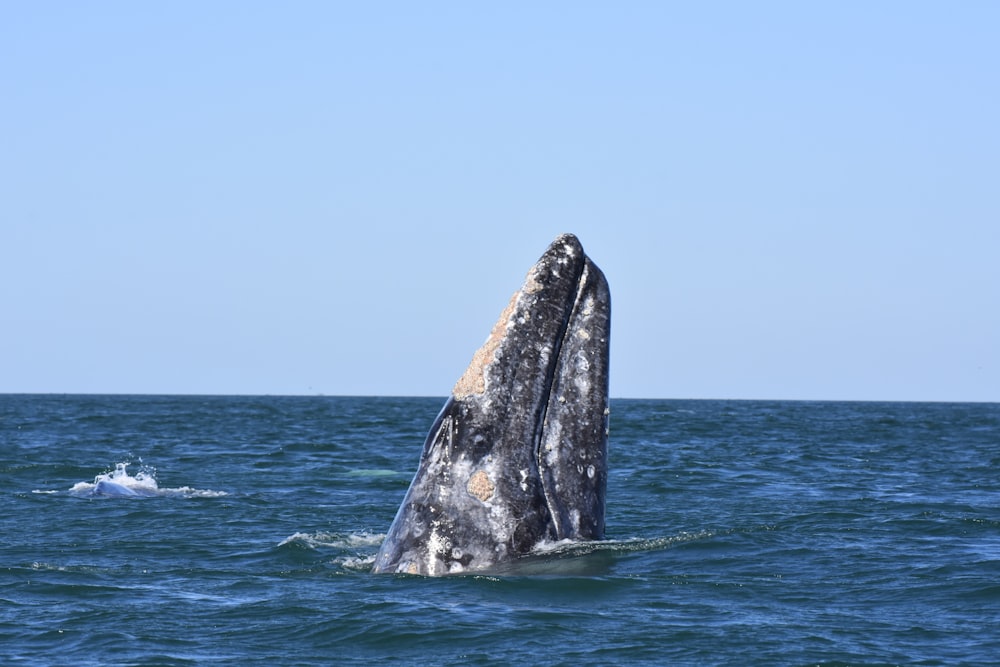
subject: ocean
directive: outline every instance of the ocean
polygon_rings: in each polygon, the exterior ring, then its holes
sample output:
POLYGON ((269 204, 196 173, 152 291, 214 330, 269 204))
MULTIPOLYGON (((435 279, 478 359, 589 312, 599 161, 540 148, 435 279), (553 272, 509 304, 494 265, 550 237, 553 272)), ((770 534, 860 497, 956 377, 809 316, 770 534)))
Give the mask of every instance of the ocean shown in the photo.
POLYGON ((0 395, 0 665, 511 665, 988 665, 1000 661, 1000 404, 663 400, 612 400, 606 541, 549 547, 520 564, 487 574, 435 578, 369 574, 372 560, 416 469, 421 446, 444 398, 0 395))

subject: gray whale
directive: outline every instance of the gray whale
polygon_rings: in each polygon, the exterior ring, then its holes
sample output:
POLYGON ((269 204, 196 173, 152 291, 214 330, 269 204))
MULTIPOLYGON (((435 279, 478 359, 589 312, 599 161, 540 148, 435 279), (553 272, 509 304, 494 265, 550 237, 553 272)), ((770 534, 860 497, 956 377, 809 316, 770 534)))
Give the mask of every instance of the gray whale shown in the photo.
POLYGON ((604 538, 607 472, 608 376, 610 323, 610 292, 603 273, 585 254, 575 235, 558 236, 529 272, 521 289, 516 292, 442 408, 425 442, 418 469, 374 561, 373 572, 436 575, 483 571, 530 553, 540 543, 564 540, 591 540, 604 538))

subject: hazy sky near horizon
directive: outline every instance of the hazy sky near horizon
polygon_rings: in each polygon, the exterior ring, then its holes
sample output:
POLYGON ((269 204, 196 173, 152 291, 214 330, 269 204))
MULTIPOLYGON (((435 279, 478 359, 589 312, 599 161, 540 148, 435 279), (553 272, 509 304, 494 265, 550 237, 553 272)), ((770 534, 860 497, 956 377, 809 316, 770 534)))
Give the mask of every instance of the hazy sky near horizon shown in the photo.
POLYGON ((0 345, 0 392, 447 395, 536 257, 560 231, 574 232, 610 281, 613 298, 611 394, 622 397, 1000 401, 1000 2, 673 2, 571 3, 109 2, 0 4, 0 345))

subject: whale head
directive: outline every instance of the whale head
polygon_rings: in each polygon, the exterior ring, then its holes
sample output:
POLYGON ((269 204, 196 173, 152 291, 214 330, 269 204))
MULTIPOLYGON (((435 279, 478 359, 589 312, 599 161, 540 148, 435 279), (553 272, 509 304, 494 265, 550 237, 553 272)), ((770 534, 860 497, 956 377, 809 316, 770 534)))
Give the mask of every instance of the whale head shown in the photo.
POLYGON ((418 469, 374 562, 373 571, 431 575, 483 571, 531 552, 538 544, 566 539, 587 540, 604 538, 607 471, 608 378, 610 322, 610 292, 603 273, 587 256, 575 235, 560 235, 528 272, 525 282, 506 305, 488 337, 454 387, 425 441, 418 469))

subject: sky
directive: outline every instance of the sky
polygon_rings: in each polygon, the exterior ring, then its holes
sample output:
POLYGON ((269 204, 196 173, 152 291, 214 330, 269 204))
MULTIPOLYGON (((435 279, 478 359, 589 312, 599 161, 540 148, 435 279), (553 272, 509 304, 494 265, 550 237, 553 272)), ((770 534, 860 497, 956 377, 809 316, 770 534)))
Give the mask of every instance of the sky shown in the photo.
POLYGON ((611 393, 612 397, 1000 402, 1000 2, 508 2, 85 2, 0 2, 0 393, 447 395, 531 265, 560 232, 573 232, 608 278, 612 290, 611 393))

